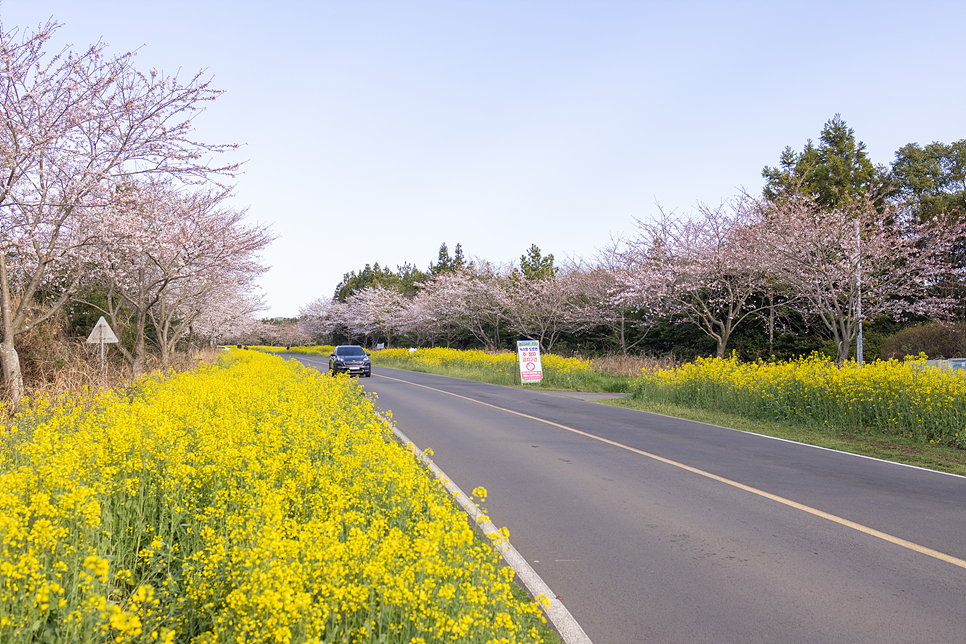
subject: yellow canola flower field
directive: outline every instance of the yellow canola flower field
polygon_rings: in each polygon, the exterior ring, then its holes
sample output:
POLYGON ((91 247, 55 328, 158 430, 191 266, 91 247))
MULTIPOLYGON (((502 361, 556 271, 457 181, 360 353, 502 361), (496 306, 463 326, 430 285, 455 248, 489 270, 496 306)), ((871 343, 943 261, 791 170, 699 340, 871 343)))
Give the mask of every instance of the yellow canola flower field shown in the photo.
POLYGON ((788 362, 741 362, 734 358, 720 359, 701 358, 676 368, 647 371, 637 378, 632 388, 637 396, 695 407, 711 408, 763 419, 817 424, 852 431, 865 431, 908 436, 922 441, 966 448, 966 378, 951 372, 925 366, 924 358, 872 362, 861 366, 853 362, 834 364, 822 355, 812 356, 788 362))
MULTIPOLYGON (((382 350, 373 354, 374 362, 411 370, 438 373, 442 371, 465 372, 474 372, 493 375, 509 384, 519 380, 519 369, 516 352, 491 353, 478 350, 462 350, 447 348, 421 348, 412 352, 404 348, 382 350)), ((595 373, 591 361, 573 357, 563 357, 544 352, 541 356, 544 384, 564 388, 576 388, 581 381, 595 377, 595 373)))
POLYGON ((358 385, 345 377, 331 378, 282 359, 254 352, 232 351, 216 365, 178 376, 146 378, 128 393, 109 392, 89 404, 64 407, 37 405, 2 430, 0 454, 0 642, 197 642, 401 642, 540 642, 542 615, 537 603, 519 598, 511 574, 488 543, 480 540, 440 485, 392 435, 358 385))
POLYGON ((293 346, 289 347, 259 346, 249 346, 248 349, 276 355, 284 355, 288 354, 301 355, 309 355, 328 358, 335 348, 333 345, 319 345, 310 347, 293 346))

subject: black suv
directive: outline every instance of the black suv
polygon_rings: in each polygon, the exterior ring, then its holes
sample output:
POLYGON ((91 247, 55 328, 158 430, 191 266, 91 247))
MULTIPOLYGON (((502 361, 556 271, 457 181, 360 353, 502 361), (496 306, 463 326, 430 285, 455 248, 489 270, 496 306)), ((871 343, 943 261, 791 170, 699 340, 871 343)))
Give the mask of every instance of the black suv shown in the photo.
POLYGON ((371 377, 371 367, 369 355, 361 346, 355 345, 341 345, 334 348, 334 352, 329 356, 329 370, 331 375, 338 373, 347 373, 360 376, 371 377))

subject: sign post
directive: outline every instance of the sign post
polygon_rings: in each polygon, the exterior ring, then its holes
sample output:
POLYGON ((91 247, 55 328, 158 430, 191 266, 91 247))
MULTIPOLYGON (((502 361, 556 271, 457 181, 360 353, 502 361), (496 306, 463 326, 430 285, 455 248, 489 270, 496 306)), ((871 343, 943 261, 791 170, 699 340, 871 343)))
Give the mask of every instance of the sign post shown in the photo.
POLYGON ((104 343, 117 343, 118 339, 115 334, 102 315, 93 329, 86 342, 100 345, 102 380, 102 387, 106 386, 106 375, 104 343))
POLYGON ((539 343, 536 341, 518 341, 517 346, 520 374, 522 383, 535 382, 540 382, 542 378, 542 369, 539 343))

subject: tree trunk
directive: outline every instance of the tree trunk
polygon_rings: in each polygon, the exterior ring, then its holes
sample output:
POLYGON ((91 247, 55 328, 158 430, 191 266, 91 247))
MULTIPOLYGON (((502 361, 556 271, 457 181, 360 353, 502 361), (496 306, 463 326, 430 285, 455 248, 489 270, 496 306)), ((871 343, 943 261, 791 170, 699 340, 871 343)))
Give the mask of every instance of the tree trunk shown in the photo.
POLYGON ((770 355, 774 353, 774 347, 773 349, 774 339, 775 317, 774 295, 769 294, 769 315, 768 322, 769 344, 769 353, 770 355))
POLYGON ((716 325, 721 329, 720 334, 710 334, 718 340, 716 353, 718 359, 724 359, 726 349, 733 327, 732 320, 734 319, 730 317, 725 320, 716 322, 716 325))
POLYGON ((122 297, 116 301, 113 288, 108 291, 107 301, 108 307, 108 314, 111 320, 111 326, 119 333, 123 327, 120 316, 122 312, 120 306, 122 298, 135 311, 134 318, 135 339, 132 348, 129 352, 122 343, 118 343, 118 348, 130 366, 132 379, 138 379, 144 372, 146 357, 145 335, 146 315, 145 311, 146 307, 142 297, 140 302, 135 302, 131 299, 122 297))
MULTIPOLYGON (((838 356, 837 361, 838 364, 844 364, 848 360, 850 348, 851 340, 845 328, 834 327, 833 330, 833 336, 837 351, 838 356)), ((845 327, 845 323, 841 321, 841 326, 845 327)))
POLYGON ((16 404, 22 400, 24 395, 24 386, 22 373, 19 358, 12 340, 8 342, 5 338, 0 344, 0 363, 2 363, 3 382, 10 400, 16 404))
POLYGON ((628 349, 626 344, 625 327, 625 316, 623 312, 621 312, 620 317, 619 336, 621 350, 624 356, 628 354, 628 349))
POLYGON ((137 312, 137 319, 135 332, 134 353, 132 363, 132 378, 136 379, 144 374, 145 366, 146 347, 145 344, 145 317, 143 312, 137 312))
POLYGON ((2 368, 3 382, 10 400, 15 404, 20 403, 24 395, 24 386, 20 360, 14 344, 15 332, 13 316, 14 316, 6 267, 6 256, 0 252, 0 320, 2 320, 2 339, 0 339, 0 364, 2 368))

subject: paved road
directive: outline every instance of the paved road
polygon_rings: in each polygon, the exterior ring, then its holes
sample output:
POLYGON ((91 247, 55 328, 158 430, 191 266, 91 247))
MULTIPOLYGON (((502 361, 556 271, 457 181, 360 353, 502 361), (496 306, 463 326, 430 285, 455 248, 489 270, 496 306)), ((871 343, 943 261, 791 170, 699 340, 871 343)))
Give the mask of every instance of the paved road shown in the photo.
MULTIPOLYGON (((495 524, 509 527, 511 541, 566 605, 595 643, 733 643, 966 642, 966 479, 652 414, 597 404, 550 392, 528 391, 377 367, 363 386, 378 393, 377 406, 390 410, 399 428, 421 448, 433 448, 435 462, 466 491, 481 484, 490 492, 486 505, 495 524)), ((322 365, 322 361, 306 357, 305 364, 322 365)))

